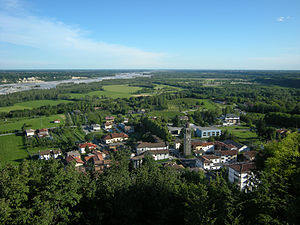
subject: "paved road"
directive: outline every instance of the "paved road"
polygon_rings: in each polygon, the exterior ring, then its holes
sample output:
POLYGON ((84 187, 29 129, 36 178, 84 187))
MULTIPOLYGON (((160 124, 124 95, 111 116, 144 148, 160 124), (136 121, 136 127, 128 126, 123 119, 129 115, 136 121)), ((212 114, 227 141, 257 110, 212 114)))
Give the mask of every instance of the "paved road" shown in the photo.
POLYGON ((15 134, 17 134, 17 132, 13 133, 0 134, 0 136, 7 136, 15 134))

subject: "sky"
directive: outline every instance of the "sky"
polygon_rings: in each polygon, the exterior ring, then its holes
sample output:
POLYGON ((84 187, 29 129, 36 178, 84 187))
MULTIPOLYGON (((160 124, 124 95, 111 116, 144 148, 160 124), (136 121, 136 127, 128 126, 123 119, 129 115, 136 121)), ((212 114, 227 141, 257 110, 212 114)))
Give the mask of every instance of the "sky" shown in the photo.
POLYGON ((300 70, 300 0, 295 0, 123 0, 87 0, 83 1, 65 0, 0 0, 0 69, 225 69, 292 70, 300 70))

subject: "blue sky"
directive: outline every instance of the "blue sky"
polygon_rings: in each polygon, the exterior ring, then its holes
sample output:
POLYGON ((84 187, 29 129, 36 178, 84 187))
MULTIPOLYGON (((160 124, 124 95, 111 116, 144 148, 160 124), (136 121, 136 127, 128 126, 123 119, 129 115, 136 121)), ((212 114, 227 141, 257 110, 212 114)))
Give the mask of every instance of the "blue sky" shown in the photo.
POLYGON ((107 69, 111 68, 180 69, 259 69, 300 70, 300 0, 295 0, 225 0, 171 0, 103 0, 95 1, 87 0, 83 1, 57 0, 0 0, 0 69, 107 69))

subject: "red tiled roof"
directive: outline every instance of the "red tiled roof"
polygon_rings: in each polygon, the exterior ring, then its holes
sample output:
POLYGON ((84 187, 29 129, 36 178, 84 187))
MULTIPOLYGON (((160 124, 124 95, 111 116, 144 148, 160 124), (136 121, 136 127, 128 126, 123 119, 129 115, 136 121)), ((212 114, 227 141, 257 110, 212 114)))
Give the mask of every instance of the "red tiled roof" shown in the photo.
POLYGON ((117 138, 128 138, 128 135, 124 133, 113 133, 109 134, 103 138, 106 140, 117 138))
POLYGON ((210 145, 214 145, 214 143, 212 142, 193 142, 192 145, 194 147, 200 146, 205 147, 209 146, 210 145))
POLYGON ((236 150, 224 150, 222 151, 216 151, 214 152, 218 155, 224 156, 231 155, 229 156, 236 155, 237 155, 238 151, 236 150))
POLYGON ((138 144, 137 148, 143 148, 147 147, 149 148, 166 147, 166 146, 165 142, 157 142, 153 143, 149 142, 142 142, 138 144))
POLYGON ((255 157, 257 153, 257 151, 247 151, 249 152, 245 152, 244 155, 246 155, 250 157, 251 158, 255 157))
POLYGON ((82 143, 84 144, 79 144, 79 148, 84 148, 88 146, 90 148, 96 148, 97 146, 97 145, 90 143, 82 143))
POLYGON ((83 164, 84 163, 81 159, 80 157, 77 157, 70 155, 66 158, 66 161, 70 163, 71 162, 74 160, 77 162, 75 163, 82 163, 83 164))
POLYGON ((249 171, 256 168, 254 163, 242 163, 238 164, 233 164, 229 166, 231 168, 240 173, 246 172, 250 172, 249 171))

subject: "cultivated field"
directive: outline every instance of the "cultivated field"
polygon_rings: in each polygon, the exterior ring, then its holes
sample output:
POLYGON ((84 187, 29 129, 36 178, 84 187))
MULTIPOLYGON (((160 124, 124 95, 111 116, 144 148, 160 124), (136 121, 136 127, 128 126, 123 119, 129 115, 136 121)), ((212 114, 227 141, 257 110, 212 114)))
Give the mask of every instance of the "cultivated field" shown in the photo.
POLYGON ((12 132, 16 130, 21 130, 22 127, 25 122, 28 128, 38 129, 43 128, 45 128, 56 127, 64 124, 64 115, 60 114, 56 115, 52 115, 48 117, 42 116, 44 117, 32 118, 23 118, 16 120, 17 119, 13 119, 5 121, 1 121, 0 124, 0 132, 12 132), (52 121, 56 119, 60 119, 62 123, 58 124, 54 124, 52 121))
POLYGON ((23 136, 9 135, 7 136, 0 136, 0 163, 11 163, 15 164, 28 157, 28 152, 27 154, 26 150, 23 145, 23 136))
POLYGON ((66 94, 64 95, 69 96, 74 99, 81 99, 85 97, 86 96, 104 96, 114 98, 128 98, 134 95, 135 92, 142 89, 143 88, 137 87, 133 87, 126 85, 107 85, 103 86, 104 91, 95 91, 83 94, 66 94))
POLYGON ((11 106, 4 107, 0 107, 0 113, 3 112, 9 112, 15 110, 31 109, 36 108, 47 105, 57 105, 63 103, 68 103, 72 101, 62 100, 36 100, 34 101, 28 101, 20 103, 16 103, 15 105, 11 106))

